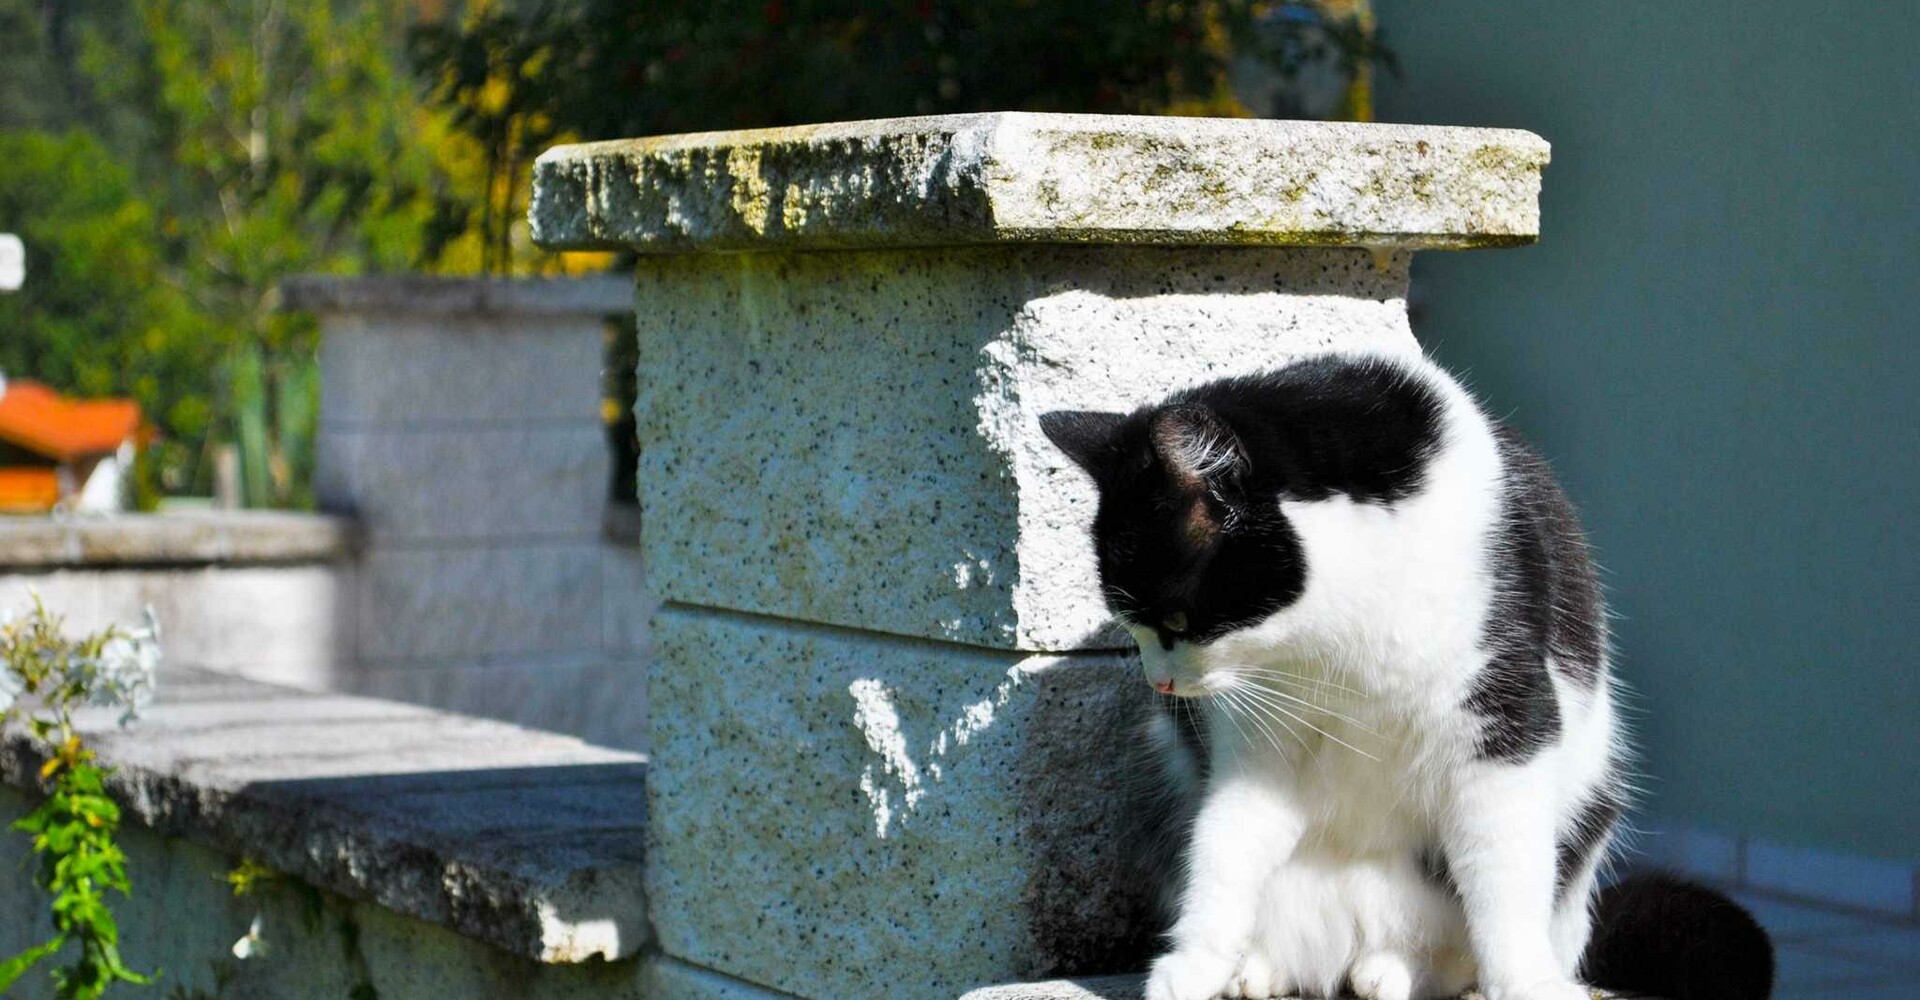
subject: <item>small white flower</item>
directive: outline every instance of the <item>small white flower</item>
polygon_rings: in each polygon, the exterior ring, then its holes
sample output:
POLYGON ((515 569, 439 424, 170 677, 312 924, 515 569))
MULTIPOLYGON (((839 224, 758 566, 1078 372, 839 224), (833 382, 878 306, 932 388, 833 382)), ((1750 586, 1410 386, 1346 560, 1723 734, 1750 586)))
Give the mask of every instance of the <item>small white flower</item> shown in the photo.
POLYGON ((159 640, 160 629, 152 608, 145 608, 143 627, 133 629, 103 645, 98 662, 98 685, 91 693, 91 700, 97 704, 122 707, 123 711, 119 721, 124 725, 136 718, 152 700, 162 655, 159 640))
POLYGON ((261 914, 256 913, 246 934, 235 942, 231 950, 236 959, 265 958, 267 947, 262 935, 263 919, 261 914))

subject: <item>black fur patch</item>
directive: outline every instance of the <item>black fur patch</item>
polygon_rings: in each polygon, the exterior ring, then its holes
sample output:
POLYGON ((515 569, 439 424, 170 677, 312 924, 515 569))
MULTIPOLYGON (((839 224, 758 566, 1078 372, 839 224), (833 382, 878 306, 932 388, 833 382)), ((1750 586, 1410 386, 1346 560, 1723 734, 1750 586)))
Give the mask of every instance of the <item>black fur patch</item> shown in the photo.
POLYGON ((1483 758, 1523 762, 1560 736, 1560 711, 1548 672, 1549 665, 1573 683, 1591 689, 1598 676, 1605 643, 1604 612, 1597 582, 1573 508, 1543 461, 1509 427, 1494 426, 1505 472, 1501 523, 1492 554, 1496 576, 1494 601, 1483 629, 1483 646, 1490 659, 1467 699, 1467 707, 1485 720, 1478 749, 1483 758))
POLYGON ((1133 876, 1149 890, 1153 900, 1151 932, 1157 936, 1170 928, 1177 916, 1192 828, 1209 775, 1210 765, 1206 718, 1195 704, 1170 697, 1155 697, 1145 709, 1173 724, 1177 745, 1167 748, 1158 739, 1144 737, 1145 725, 1138 727, 1144 736, 1130 743, 1122 759, 1129 792, 1126 826, 1117 839, 1124 845, 1125 858, 1133 876), (1190 782, 1174 776, 1180 772, 1190 772, 1194 780, 1190 782))
POLYGON ((1576 813, 1572 827, 1564 833, 1557 845, 1556 860, 1556 897, 1563 896, 1573 879, 1605 844, 1624 809, 1624 802, 1615 789, 1608 783, 1598 788, 1576 813))
POLYGON ((1768 1000, 1774 981, 1774 952, 1767 934, 1741 906, 1712 889, 1659 873, 1642 873, 1600 890, 1596 898, 1592 933, 1581 963, 1581 979, 1596 986, 1633 996, 1652 996, 1670 1000, 1768 1000))
POLYGON ((1208 746, 1207 726, 1201 713, 1190 705, 1182 705, 1172 698, 1163 699, 1162 709, 1172 719, 1184 749, 1191 757, 1202 785, 1209 779, 1211 762, 1208 746))
POLYGON ((1452 876, 1450 864, 1443 850, 1436 845, 1423 849, 1418 858, 1424 876, 1428 883, 1442 889, 1452 897, 1459 898, 1459 892, 1457 884, 1452 876))
POLYGON ((1273 372, 1217 381, 1177 394, 1164 404, 1126 415, 1065 411, 1044 415, 1041 426, 1050 439, 1097 481, 1101 496, 1094 532, 1104 593, 1111 610, 1138 625, 1154 629, 1167 649, 1180 640, 1203 643, 1266 618, 1299 598, 1307 583, 1300 543, 1279 505, 1286 499, 1317 500, 1339 493, 1367 503, 1391 503, 1418 491, 1439 440, 1444 401, 1430 386, 1387 361, 1333 356, 1304 361, 1273 372), (1178 446, 1185 437, 1204 438, 1211 461, 1197 463, 1178 446))
POLYGON ((1392 502, 1417 492, 1424 481, 1428 460, 1438 447, 1445 402, 1429 385, 1387 361, 1330 356, 1301 361, 1273 372, 1221 380, 1177 394, 1169 403, 1200 403, 1221 416, 1244 441, 1257 480, 1265 490, 1294 499, 1323 499, 1338 492, 1363 502, 1392 502))
POLYGON ((1536 624, 1555 668, 1569 680, 1589 688, 1598 675, 1606 641, 1604 605, 1585 539, 1572 505, 1545 462, 1510 427, 1494 425, 1506 472, 1506 515, 1511 529, 1520 532, 1507 552, 1519 595, 1532 602, 1544 613, 1536 624))
POLYGON ((1521 649, 1495 653, 1477 677, 1465 706, 1484 720, 1476 752, 1483 758, 1515 763, 1525 762, 1558 739, 1561 722, 1558 703, 1542 659, 1521 649))

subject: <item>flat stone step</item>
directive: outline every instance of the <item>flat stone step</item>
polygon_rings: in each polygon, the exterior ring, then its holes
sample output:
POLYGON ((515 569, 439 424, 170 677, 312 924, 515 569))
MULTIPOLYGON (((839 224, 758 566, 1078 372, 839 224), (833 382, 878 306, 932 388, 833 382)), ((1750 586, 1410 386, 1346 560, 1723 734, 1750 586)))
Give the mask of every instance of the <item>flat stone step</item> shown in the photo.
MULTIPOLYGON (((964 994, 959 1000, 1143 1000, 1145 977, 1138 975, 1120 975, 1017 983, 980 988, 964 994)), ((1654 998, 1637 998, 1595 990, 1592 995, 1598 1000, 1654 1000, 1654 998)), ((1458 1000, 1485 1000, 1480 993, 1472 992, 1462 995, 1458 1000)))
MULTIPOLYGON (((567 737, 395 702, 293 690, 211 673, 170 668, 162 672, 157 703, 124 730, 110 710, 86 710, 78 726, 112 773, 108 786, 134 821, 234 856, 246 856, 332 892, 374 902, 539 962, 570 963, 632 956, 647 942, 643 881, 646 758, 567 737)), ((36 792, 47 748, 15 720, 0 739, 0 781, 36 792)))
POLYGON ((1089 977, 997 985, 973 990, 963 995, 959 1000, 1142 1000, 1144 989, 1144 977, 1136 974, 1119 976, 1089 977))

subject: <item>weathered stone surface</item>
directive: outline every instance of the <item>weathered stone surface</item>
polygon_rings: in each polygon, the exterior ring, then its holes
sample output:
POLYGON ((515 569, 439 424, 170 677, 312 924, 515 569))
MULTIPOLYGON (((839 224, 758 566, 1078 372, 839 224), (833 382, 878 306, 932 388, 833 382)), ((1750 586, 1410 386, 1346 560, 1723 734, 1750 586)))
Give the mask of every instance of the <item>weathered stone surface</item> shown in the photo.
POLYGON ((1404 302, 1409 255, 1346 249, 1095 247, 1013 247, 791 255, 695 255, 643 258, 639 267, 643 543, 654 587, 668 600, 1002 648, 1061 650, 1115 645, 1098 593, 1088 532, 1094 500, 1093 485, 1040 434, 1038 418, 1052 409, 1127 409, 1204 379, 1264 369, 1328 348, 1419 351, 1407 326, 1404 302))
POLYGON ((603 509, 607 504, 609 453, 605 431, 597 423, 541 423, 517 426, 435 427, 407 431, 330 429, 320 438, 320 496, 332 506, 353 509, 364 532, 375 545, 394 540, 474 540, 497 545, 510 540, 600 539, 603 509))
POLYGON ((1003 242, 1073 242, 1442 248, 1531 243, 1538 235, 1538 191, 1549 148, 1537 135, 1513 130, 1260 120, 998 113, 887 120, 624 140, 554 148, 536 162, 531 215, 535 242, 556 249, 635 249, 645 252, 934 246, 1003 242))
POLYGON ((665 953, 774 989, 814 998, 950 997, 973 985, 1041 975, 1122 968, 1145 950, 1142 887, 1124 872, 1117 848, 1128 804, 1115 761, 1149 695, 1133 664, 1109 655, 1036 656, 780 623, 751 617, 668 606, 657 620, 658 663, 649 676, 652 711, 648 882, 655 932, 665 953))
MULTIPOLYGON (((118 729, 110 713, 84 712, 79 725, 112 773, 110 788, 137 824, 223 852, 246 855, 333 892, 372 902, 539 962, 570 963, 632 955, 648 937, 642 884, 645 758, 554 735, 372 699, 310 695, 215 675, 174 670, 161 687, 161 701, 129 729, 118 729)), ((47 748, 16 727, 0 743, 0 781, 31 790, 47 748)))
POLYGON ((0 518, 0 569, 70 566, 109 567, 257 563, 328 562, 350 558, 355 541, 354 525, 347 519, 312 514, 266 511, 217 511, 200 513, 135 514, 100 517, 32 517, 0 518))

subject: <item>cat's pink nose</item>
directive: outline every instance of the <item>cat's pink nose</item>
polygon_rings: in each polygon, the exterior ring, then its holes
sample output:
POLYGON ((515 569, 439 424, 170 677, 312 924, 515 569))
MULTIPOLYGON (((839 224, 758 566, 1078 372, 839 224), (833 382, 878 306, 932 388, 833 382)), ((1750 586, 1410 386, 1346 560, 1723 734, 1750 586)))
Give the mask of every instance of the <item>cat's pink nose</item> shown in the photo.
POLYGON ((1171 679, 1161 681, 1152 682, 1153 689, 1162 694, 1172 694, 1174 689, 1174 685, 1171 679))

